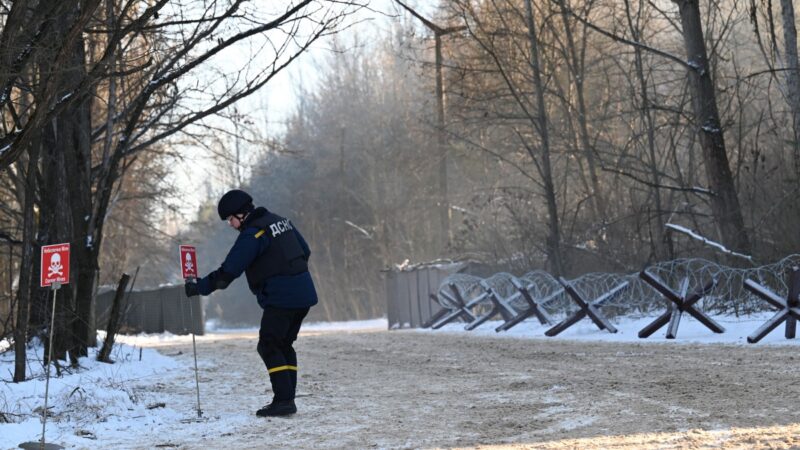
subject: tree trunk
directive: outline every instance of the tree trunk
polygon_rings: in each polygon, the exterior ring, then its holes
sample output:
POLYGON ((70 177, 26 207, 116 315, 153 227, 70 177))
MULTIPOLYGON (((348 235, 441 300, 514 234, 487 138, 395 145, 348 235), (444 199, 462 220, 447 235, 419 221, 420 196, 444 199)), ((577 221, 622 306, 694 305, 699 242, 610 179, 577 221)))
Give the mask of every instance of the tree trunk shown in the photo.
POLYGON ((793 138, 793 154, 794 174, 800 173, 800 69, 798 61, 797 38, 793 0, 781 0, 786 66, 786 77, 788 100, 791 113, 793 138))
MULTIPOLYGON (((42 142, 42 177, 44 181, 41 191, 42 198, 40 207, 39 244, 44 245, 69 242, 74 249, 72 238, 72 224, 71 201, 65 187, 67 174, 65 172, 66 161, 64 148, 68 134, 64 121, 53 119, 43 131, 44 138, 42 142)), ((71 269, 70 282, 59 290, 55 317, 52 355, 57 360, 66 360, 66 352, 73 349, 73 336, 72 329, 74 294, 74 275, 71 269)), ((49 311, 53 295, 44 295, 42 299, 43 311, 49 311)), ((45 314, 46 318, 44 322, 50 326, 50 314, 45 314)), ((46 344, 45 355, 49 351, 46 344)))
MULTIPOLYGON (((87 347, 94 344, 95 334, 92 306, 94 280, 97 265, 87 218, 91 216, 91 98, 89 94, 81 94, 81 98, 71 102, 49 122, 43 131, 45 164, 42 169, 45 181, 42 192, 43 237, 46 243, 71 242, 71 284, 60 290, 57 305, 56 336, 54 340, 54 354, 61 360, 67 350, 75 363, 78 357, 88 355, 87 347)), ((62 68, 56 83, 59 95, 64 95, 85 76, 85 54, 83 38, 78 38, 73 46, 67 67, 62 68)), ((59 17, 54 25, 54 35, 59 36, 68 32, 70 25, 81 12, 76 9, 59 17)), ((46 61, 41 64, 44 71, 51 69, 46 61)))
POLYGON ((546 241, 548 262, 552 273, 556 276, 563 274, 564 268, 560 247, 560 229, 555 189, 552 176, 550 157, 550 147, 547 114, 544 101, 544 88, 541 78, 539 60, 538 42, 533 15, 533 8, 530 0, 525 1, 526 6, 528 33, 531 49, 530 62, 534 79, 534 88, 536 92, 538 123, 538 128, 541 139, 541 158, 540 162, 548 214, 548 233, 546 241))
MULTIPOLYGON (((642 49, 634 45, 635 66, 636 78, 639 84, 641 104, 638 109, 641 121, 647 132, 647 144, 648 166, 653 187, 649 190, 656 214, 649 214, 648 221, 651 236, 650 243, 652 253, 651 257, 656 260, 662 258, 673 259, 668 245, 664 243, 667 231, 665 227, 663 216, 663 208, 660 189, 661 178, 658 166, 658 153, 656 147, 654 118, 650 103, 647 80, 645 75, 642 49), (655 225, 651 224, 650 217, 654 217, 655 225)), ((638 42, 641 40, 641 30, 639 26, 641 14, 641 2, 637 17, 634 22, 630 5, 630 0, 625 0, 626 17, 633 39, 638 42)))
POLYGON ((744 222, 730 167, 716 101, 715 89, 711 76, 704 40, 699 4, 699 0, 675 0, 679 8, 688 63, 694 68, 689 71, 690 87, 693 98, 694 122, 698 128, 703 160, 709 185, 714 194, 711 198, 711 207, 723 242, 729 249, 742 253, 749 254, 751 250, 749 238, 744 226, 744 222))
MULTIPOLYGON (((74 364, 78 357, 86 355, 86 350, 75 344, 85 340, 85 334, 79 335, 74 332, 85 328, 86 320, 78 314, 76 299, 78 293, 89 292, 89 303, 91 299, 92 284, 89 277, 89 285, 85 286, 87 275, 93 278, 94 270, 92 266, 87 267, 86 230, 90 207, 89 165, 91 161, 89 139, 91 131, 88 112, 88 101, 85 97, 79 101, 70 102, 66 108, 47 123, 42 132, 43 179, 40 230, 39 236, 42 244, 69 242, 71 246, 71 283, 60 290, 57 303, 53 354, 56 359, 65 359, 68 351, 74 364)), ((68 87, 74 84, 84 74, 83 40, 78 39, 70 56, 68 67, 64 67, 55 81, 60 96, 69 93, 68 87)), ((76 10, 58 17, 53 26, 53 34, 57 37, 67 33, 73 15, 80 12, 76 10)), ((48 61, 42 61, 41 69, 45 74, 54 69, 48 61)))
POLYGON ((442 238, 444 245, 440 248, 446 248, 449 244, 451 240, 450 227, 450 212, 448 194, 448 183, 447 176, 448 172, 447 163, 447 153, 445 133, 445 119, 444 90, 443 86, 441 38, 440 33, 435 33, 435 58, 436 80, 437 114, 437 155, 439 158, 438 168, 439 188, 439 201, 440 229, 442 238))
MULTIPOLYGON (((94 278, 98 267, 97 261, 94 257, 94 243, 87 218, 91 216, 92 205, 91 186, 91 97, 85 94, 80 100, 71 103, 58 118, 61 128, 69 134, 61 136, 65 154, 66 190, 69 193, 72 229, 72 257, 74 270, 75 314, 72 331, 75 339, 75 350, 79 356, 87 356, 89 346, 94 346, 96 339, 96 330, 93 311, 94 278)), ((77 83, 79 79, 85 76, 83 39, 78 39, 74 50, 73 61, 75 69, 66 75, 68 84, 77 83)))
POLYGON ((17 319, 14 333, 15 345, 15 363, 14 382, 21 382, 25 380, 26 368, 26 349, 32 290, 31 288, 34 271, 34 236, 36 228, 34 209, 36 186, 36 174, 38 170, 37 166, 39 159, 39 145, 33 145, 28 153, 28 162, 23 203, 23 239, 17 300, 17 319))
MULTIPOLYGON (((569 60, 567 66, 570 72, 572 82, 575 88, 577 106, 578 136, 582 152, 586 160, 592 189, 590 193, 595 219, 599 223, 605 224, 608 220, 607 201, 600 184, 594 149, 590 139, 585 97, 584 84, 585 73, 583 61, 578 55, 579 52, 574 40, 573 31, 574 24, 569 21, 570 16, 565 4, 565 0, 559 0, 566 41, 567 51, 569 60)), ((604 243, 605 239, 604 228, 599 229, 598 240, 604 243)))

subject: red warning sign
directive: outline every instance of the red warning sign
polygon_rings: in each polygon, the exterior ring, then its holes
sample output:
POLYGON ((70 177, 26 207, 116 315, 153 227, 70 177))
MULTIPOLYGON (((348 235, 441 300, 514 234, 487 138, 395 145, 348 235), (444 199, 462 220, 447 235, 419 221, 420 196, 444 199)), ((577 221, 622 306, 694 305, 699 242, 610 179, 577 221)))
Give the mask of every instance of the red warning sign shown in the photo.
POLYGON ((194 279, 198 278, 197 260, 196 255, 196 250, 194 246, 186 245, 180 245, 180 257, 182 276, 185 279, 194 279))
POLYGON ((41 272, 40 287, 47 287, 54 283, 65 284, 69 283, 70 243, 57 244, 44 246, 41 249, 41 272))

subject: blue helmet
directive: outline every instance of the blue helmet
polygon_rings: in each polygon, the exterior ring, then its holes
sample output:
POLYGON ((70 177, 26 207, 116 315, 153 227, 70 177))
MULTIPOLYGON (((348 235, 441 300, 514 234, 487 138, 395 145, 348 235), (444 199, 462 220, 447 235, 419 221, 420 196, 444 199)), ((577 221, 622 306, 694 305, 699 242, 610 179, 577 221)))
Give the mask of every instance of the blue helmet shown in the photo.
POLYGON ((254 208, 252 196, 241 190, 236 189, 229 191, 222 196, 218 204, 218 213, 222 221, 225 220, 232 215, 246 213, 250 213, 254 208))

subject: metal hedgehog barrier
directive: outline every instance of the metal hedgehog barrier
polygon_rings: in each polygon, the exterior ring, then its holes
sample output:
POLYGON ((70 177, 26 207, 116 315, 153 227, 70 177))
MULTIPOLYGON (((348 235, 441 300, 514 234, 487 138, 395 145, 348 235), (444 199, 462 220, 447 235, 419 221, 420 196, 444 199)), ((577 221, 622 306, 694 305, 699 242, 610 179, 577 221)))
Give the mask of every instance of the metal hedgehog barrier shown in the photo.
POLYGON ((495 331, 505 331, 533 316, 543 325, 552 325, 544 334, 553 337, 588 316, 600 329, 616 332, 609 319, 623 315, 644 316, 668 309, 638 334, 644 339, 668 323, 667 338, 675 338, 682 313, 687 312, 715 333, 725 331, 706 314, 746 315, 775 308, 779 312, 747 339, 755 343, 782 323, 786 323, 786 338, 794 338, 796 321, 800 319, 800 255, 791 255, 775 263, 753 268, 733 268, 699 258, 680 259, 653 264, 637 274, 589 273, 571 280, 556 278, 544 271, 532 271, 518 277, 502 272, 486 278, 457 273, 444 277, 436 292, 428 297, 440 309, 423 323, 423 327, 439 328, 453 321, 466 322, 465 328, 470 331, 491 319, 498 318, 504 322, 495 331), (554 325, 553 317, 563 317, 562 321, 554 325))

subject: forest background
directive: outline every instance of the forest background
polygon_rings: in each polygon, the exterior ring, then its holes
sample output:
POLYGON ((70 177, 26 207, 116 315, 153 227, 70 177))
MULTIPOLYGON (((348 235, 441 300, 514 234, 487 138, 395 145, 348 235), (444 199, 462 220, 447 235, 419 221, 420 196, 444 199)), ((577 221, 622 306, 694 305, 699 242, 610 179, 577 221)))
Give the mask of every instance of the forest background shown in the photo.
MULTIPOLYGON (((365 319, 385 315, 384 269, 433 260, 474 260, 492 268, 520 273, 539 268, 568 278, 591 271, 634 272, 654 262, 692 256, 744 267, 773 262, 799 248, 800 97, 795 12, 791 0, 648 0, 449 0, 434 4, 383 2, 379 8, 344 2, 291 2, 266 12, 245 1, 168 2, 94 1, 92 9, 74 2, 41 1, 22 8, 19 2, 0 1, 2 66, 8 68, 0 79, 0 200, 0 274, 0 336, 27 336, 43 329, 48 290, 38 289, 38 246, 56 242, 73 242, 76 273, 60 315, 78 343, 60 350, 86 352, 85 319, 97 289, 138 268, 137 289, 177 281, 177 244, 197 244, 202 272, 215 269, 236 236, 216 215, 216 199, 229 188, 247 189, 259 204, 291 219, 312 246, 311 269, 322 298, 312 317, 321 320, 365 319), (239 108, 236 103, 255 94, 320 38, 328 50, 293 74, 296 88, 292 110, 278 117, 269 97, 255 98, 262 108, 239 108), (382 25, 340 33, 371 14, 382 25), (685 228, 725 246, 724 252, 686 235, 685 228), (190 182, 176 180, 174 171, 189 162, 190 182), (215 61, 226 47, 240 52, 215 61)), ((207 315, 225 325, 251 325, 257 306, 242 281, 209 298, 207 315)))

